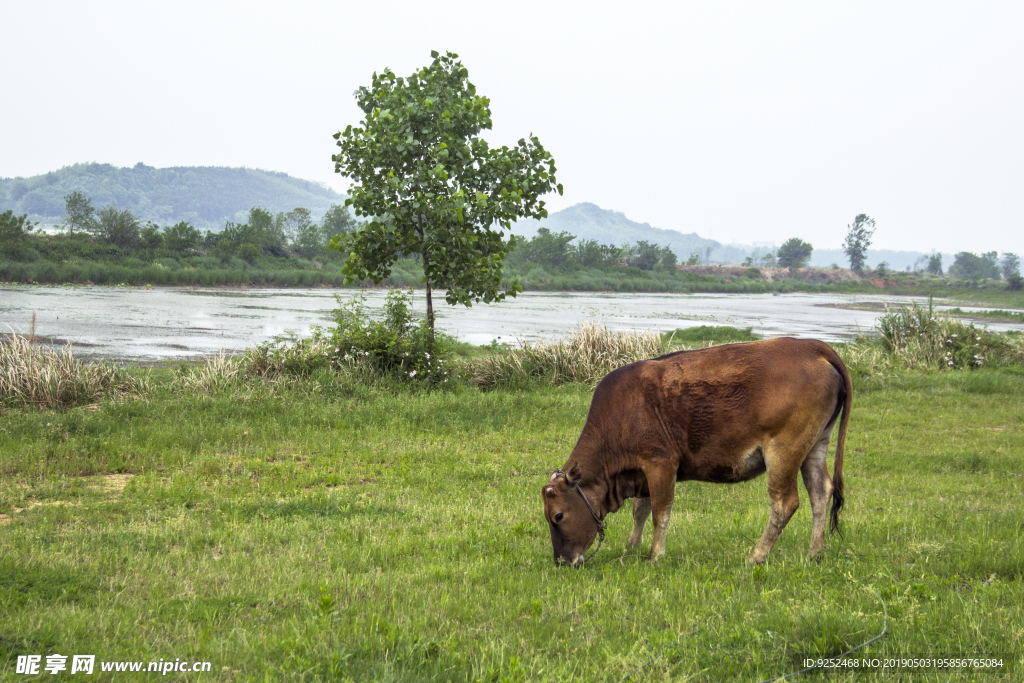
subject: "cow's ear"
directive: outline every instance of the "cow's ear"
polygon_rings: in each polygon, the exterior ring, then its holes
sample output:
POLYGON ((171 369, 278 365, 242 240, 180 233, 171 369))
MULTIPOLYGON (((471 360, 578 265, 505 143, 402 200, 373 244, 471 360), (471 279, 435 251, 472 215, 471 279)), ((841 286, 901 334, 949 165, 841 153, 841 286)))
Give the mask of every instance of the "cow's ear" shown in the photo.
POLYGON ((580 480, 582 476, 582 471, 578 462, 574 462, 566 474, 566 481, 569 486, 575 486, 580 480))

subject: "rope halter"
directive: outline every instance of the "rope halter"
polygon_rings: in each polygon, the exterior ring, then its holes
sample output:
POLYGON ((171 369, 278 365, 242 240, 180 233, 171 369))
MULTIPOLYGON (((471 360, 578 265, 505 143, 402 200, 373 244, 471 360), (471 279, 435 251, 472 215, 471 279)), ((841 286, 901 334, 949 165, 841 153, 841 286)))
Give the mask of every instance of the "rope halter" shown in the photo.
MULTIPOLYGON (((608 525, 600 519, 579 484, 577 482, 574 486, 576 490, 583 499, 594 520, 597 524, 599 539, 597 547, 584 556, 583 563, 590 559, 599 550, 605 539, 605 531, 608 525)), ((560 470, 556 470, 554 474, 563 477, 568 484, 568 478, 566 474, 560 470)))

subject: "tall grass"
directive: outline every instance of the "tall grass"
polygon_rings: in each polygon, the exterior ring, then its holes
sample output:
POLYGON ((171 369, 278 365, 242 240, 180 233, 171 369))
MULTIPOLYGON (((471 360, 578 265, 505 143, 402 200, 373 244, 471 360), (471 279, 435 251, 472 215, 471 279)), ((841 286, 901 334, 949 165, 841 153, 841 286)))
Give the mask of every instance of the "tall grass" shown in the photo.
POLYGON ((83 363, 74 358, 70 344, 58 351, 41 349, 30 339, 13 333, 8 339, 0 343, 0 408, 18 406, 32 406, 42 408, 62 408, 93 403, 102 396, 139 396, 148 388, 145 379, 133 376, 119 368, 101 363, 83 363))
POLYGON ((552 344, 532 344, 528 342, 517 348, 507 348, 496 355, 478 362, 472 370, 473 381, 480 388, 492 388, 522 384, 541 383, 556 385, 571 383, 594 384, 609 372, 623 365, 659 355, 662 349, 661 338, 656 332, 622 333, 611 332, 603 325, 584 323, 566 338, 552 344))

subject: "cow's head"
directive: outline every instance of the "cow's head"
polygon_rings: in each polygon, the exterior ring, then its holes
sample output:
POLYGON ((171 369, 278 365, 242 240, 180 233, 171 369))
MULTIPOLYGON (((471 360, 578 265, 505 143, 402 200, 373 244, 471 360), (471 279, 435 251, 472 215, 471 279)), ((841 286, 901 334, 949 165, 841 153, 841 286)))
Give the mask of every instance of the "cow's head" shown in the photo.
POLYGON ((586 551, 593 542, 599 530, 597 521, 591 513, 586 502, 575 488, 583 474, 578 463, 573 463, 566 473, 555 472, 542 490, 545 517, 549 525, 556 564, 578 565, 582 563, 586 551))

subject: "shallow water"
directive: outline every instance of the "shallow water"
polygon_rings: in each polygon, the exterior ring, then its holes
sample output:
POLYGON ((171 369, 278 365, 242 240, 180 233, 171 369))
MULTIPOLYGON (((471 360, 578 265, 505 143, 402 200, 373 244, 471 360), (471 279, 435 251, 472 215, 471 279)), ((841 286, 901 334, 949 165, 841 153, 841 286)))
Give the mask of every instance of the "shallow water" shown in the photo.
MULTIPOLYGON (((70 340, 78 356, 123 361, 149 361, 200 356, 226 351, 237 352, 290 331, 307 336, 311 325, 330 326, 337 293, 345 302, 361 293, 355 290, 299 289, 211 289, 39 286, 0 286, 0 332, 29 333, 33 311, 36 315, 36 334, 58 345, 70 340)), ((565 334, 584 321, 602 322, 614 330, 652 329, 666 331, 700 325, 750 326, 761 335, 813 337, 829 341, 845 340, 872 330, 880 312, 827 307, 868 302, 904 303, 913 299, 882 295, 798 294, 650 294, 527 292, 499 304, 451 307, 443 302, 443 292, 434 294, 438 328, 472 344, 485 344, 494 339, 504 342, 551 339, 565 334)), ((368 309, 381 309, 386 290, 363 291, 368 309)), ((423 316, 426 302, 422 292, 414 293, 414 309, 423 316)), ((1024 329, 1024 325, 992 323, 991 330, 1024 329)))

